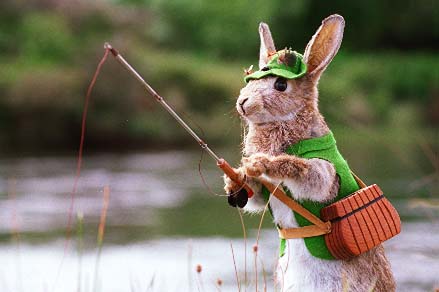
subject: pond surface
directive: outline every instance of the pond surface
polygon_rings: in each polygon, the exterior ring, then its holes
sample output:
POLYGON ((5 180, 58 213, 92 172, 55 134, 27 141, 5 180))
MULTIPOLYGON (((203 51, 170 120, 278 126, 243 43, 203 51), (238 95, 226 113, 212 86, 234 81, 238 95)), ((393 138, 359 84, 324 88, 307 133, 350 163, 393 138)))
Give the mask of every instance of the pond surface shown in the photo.
MULTIPOLYGON (((216 291, 216 281, 222 279, 221 291, 237 291, 236 279, 231 244, 233 248, 236 265, 242 286, 247 271, 247 291, 255 291, 254 253, 250 250, 256 241, 254 237, 248 238, 247 251, 247 270, 245 266, 245 247, 243 239, 230 239, 222 237, 194 238, 174 237, 121 245, 105 245, 102 250, 97 276, 95 274, 97 250, 85 250, 80 258, 76 252, 68 252, 60 269, 63 256, 63 242, 58 242, 42 245, 21 244, 18 249, 13 245, 0 245, 0 256, 2 264, 0 268, 0 291, 78 291, 78 283, 81 282, 81 291, 93 291, 96 279, 101 291, 111 292, 124 291, 199 291, 216 291), (202 267, 202 272, 198 275, 195 268, 199 263, 202 267)), ((405 223, 403 233, 386 243, 386 249, 398 286, 398 291, 432 291, 439 286, 438 272, 439 268, 439 228, 429 223, 405 223)), ((262 232, 259 244, 258 278, 260 292, 266 284, 268 291, 275 291, 272 276, 277 254, 277 234, 273 229, 262 232), (265 282, 262 264, 266 274, 265 282)))
MULTIPOLYGON (((209 192, 203 185, 198 173, 199 153, 169 151, 149 154, 104 154, 85 157, 77 193, 74 199, 72 230, 67 251, 64 255, 66 229, 76 162, 74 157, 53 157, 0 159, 0 283, 0 291, 214 291, 218 290, 215 284, 218 278, 222 280, 221 291, 238 291, 231 247, 232 243, 239 279, 248 291, 255 291, 254 255, 251 248, 255 243, 260 216, 244 216, 248 239, 245 245, 238 211, 227 206, 226 198, 209 192), (97 272, 95 272, 97 253, 96 238, 103 201, 103 187, 110 186, 110 198, 106 221, 105 237, 97 272), (76 216, 83 214, 82 233, 78 237, 76 216), (194 272, 197 264, 203 265, 201 275, 194 272)), ((403 233, 385 244, 399 287, 398 291, 431 291, 439 285, 439 229, 436 199, 423 195, 408 197, 414 191, 407 182, 399 181, 398 176, 384 178, 378 173, 377 180, 400 211, 404 220, 403 233)), ((260 239, 258 270, 259 290, 263 290, 264 282, 262 264, 266 273, 267 291, 274 291, 272 276, 277 254, 278 239, 269 217, 265 217, 260 239)), ((221 174, 207 156, 203 163, 203 176, 213 191, 222 195, 221 174)), ((363 171, 371 178, 374 174, 363 171)))

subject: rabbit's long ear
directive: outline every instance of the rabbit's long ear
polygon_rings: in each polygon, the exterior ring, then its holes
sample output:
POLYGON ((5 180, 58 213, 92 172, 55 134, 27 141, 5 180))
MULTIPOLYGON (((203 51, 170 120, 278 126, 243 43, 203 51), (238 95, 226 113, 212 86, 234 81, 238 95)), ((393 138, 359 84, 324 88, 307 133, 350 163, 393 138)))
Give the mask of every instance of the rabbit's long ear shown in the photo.
POLYGON ((325 69, 327 67, 338 51, 342 41, 345 22, 342 16, 335 14, 323 20, 321 25, 308 44, 305 50, 304 56, 304 60, 308 67, 308 73, 316 80, 318 80, 320 76, 325 69))
POLYGON ((272 37, 269 27, 266 23, 261 22, 259 26, 259 32, 261 44, 260 45, 260 51, 259 68, 261 69, 266 66, 269 60, 269 56, 270 56, 275 53, 276 53, 276 51, 272 37))

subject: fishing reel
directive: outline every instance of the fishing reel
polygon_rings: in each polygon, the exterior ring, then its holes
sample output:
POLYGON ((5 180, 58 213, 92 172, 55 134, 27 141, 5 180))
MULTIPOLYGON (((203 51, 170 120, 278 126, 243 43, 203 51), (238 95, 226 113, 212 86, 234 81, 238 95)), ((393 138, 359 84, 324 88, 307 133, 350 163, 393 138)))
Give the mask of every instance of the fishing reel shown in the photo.
POLYGON ((235 207, 244 208, 248 201, 248 196, 249 198, 247 191, 243 188, 241 188, 241 189, 235 192, 229 192, 228 195, 228 202, 230 206, 235 207))

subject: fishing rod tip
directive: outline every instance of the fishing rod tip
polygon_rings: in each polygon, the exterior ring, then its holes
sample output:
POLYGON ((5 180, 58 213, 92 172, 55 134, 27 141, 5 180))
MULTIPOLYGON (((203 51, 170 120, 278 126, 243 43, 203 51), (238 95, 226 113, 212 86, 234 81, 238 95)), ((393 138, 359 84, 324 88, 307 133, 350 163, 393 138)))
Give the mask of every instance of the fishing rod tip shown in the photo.
POLYGON ((104 49, 109 50, 113 55, 114 56, 116 57, 118 55, 118 51, 112 47, 110 43, 106 42, 104 44, 104 49))

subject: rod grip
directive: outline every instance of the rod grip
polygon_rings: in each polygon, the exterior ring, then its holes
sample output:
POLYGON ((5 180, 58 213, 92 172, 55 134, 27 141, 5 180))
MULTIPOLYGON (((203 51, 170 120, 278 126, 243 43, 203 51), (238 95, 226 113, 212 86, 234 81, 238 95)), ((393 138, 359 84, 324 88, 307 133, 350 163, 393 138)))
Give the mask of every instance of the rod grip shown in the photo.
POLYGON ((222 158, 220 158, 217 162, 217 166, 233 181, 245 189, 249 198, 253 197, 254 192, 253 191, 248 184, 244 182, 240 179, 239 175, 230 165, 227 161, 222 158))

